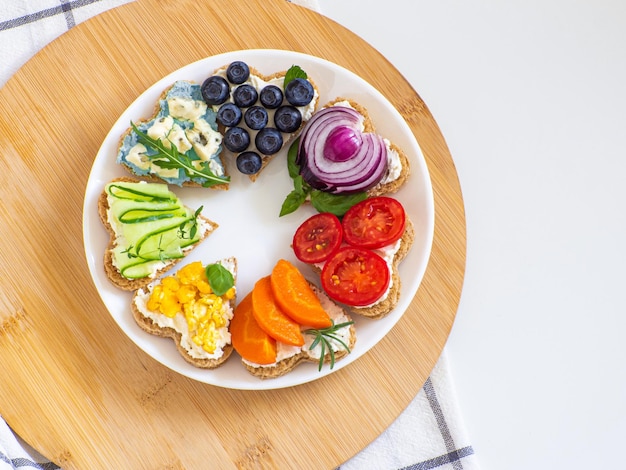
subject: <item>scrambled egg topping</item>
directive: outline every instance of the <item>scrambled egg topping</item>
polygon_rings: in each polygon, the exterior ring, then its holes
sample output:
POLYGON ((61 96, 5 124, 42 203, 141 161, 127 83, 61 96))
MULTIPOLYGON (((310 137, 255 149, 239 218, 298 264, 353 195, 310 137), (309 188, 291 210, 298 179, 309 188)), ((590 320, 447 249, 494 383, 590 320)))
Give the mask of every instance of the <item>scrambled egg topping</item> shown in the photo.
POLYGON ((154 287, 147 304, 148 309, 172 318, 181 312, 185 317, 192 341, 209 353, 214 353, 220 337, 219 329, 227 325, 228 319, 225 315, 223 305, 235 297, 235 287, 231 288, 222 297, 214 294, 209 284, 203 264, 198 261, 189 264, 182 268, 174 275, 163 278, 162 282, 154 287))

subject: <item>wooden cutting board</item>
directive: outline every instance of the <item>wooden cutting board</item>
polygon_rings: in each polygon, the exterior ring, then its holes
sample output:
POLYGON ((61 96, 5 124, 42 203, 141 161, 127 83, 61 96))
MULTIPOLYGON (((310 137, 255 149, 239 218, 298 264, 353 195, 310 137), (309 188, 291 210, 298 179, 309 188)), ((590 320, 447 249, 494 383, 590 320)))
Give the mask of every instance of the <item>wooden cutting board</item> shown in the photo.
POLYGON ((441 132, 424 102, 395 68, 373 48, 351 32, 323 16, 281 0, 248 3, 225 0, 140 0, 103 14, 72 29, 36 55, 0 91, 0 236, 2 240, 0 300, 0 413, 27 442, 65 469, 84 468, 334 468, 361 450, 394 421, 420 389, 440 355, 452 325, 459 300, 465 266, 465 224, 463 202, 455 168, 441 132), (82 238, 82 206, 84 191, 93 159, 112 124, 136 97, 158 79, 184 65, 210 55, 248 48, 286 49, 318 56, 351 69, 381 91, 404 117, 419 142, 428 164, 435 193, 436 222, 432 255, 422 285, 406 314, 382 341, 358 361, 321 380, 292 388, 266 391, 236 391, 203 384, 178 375, 147 356, 126 337, 104 307, 92 283, 85 260, 82 238))

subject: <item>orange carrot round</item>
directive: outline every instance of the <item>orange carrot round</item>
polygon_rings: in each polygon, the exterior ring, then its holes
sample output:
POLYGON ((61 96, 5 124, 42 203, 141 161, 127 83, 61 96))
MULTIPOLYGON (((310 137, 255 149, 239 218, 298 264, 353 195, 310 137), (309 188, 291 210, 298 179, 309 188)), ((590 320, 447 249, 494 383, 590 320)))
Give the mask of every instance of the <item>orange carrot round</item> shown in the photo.
POLYGON ((270 276, 258 280, 252 291, 252 304, 253 314, 260 328, 276 340, 290 345, 299 346, 304 345, 304 339, 300 329, 299 325, 282 311, 276 302, 272 292, 270 276))
POLYGON ((303 275, 295 265, 285 259, 280 259, 273 269, 270 277, 271 281, 272 291, 276 302, 283 312, 299 324, 309 326, 317 329, 330 327, 332 324, 332 320, 322 306, 318 298, 303 275))
POLYGON ((261 329, 254 318, 252 306, 252 296, 250 292, 237 306, 234 311, 230 324, 231 341, 234 348, 244 359, 257 364, 271 364, 275 362, 277 353, 276 341, 261 329))

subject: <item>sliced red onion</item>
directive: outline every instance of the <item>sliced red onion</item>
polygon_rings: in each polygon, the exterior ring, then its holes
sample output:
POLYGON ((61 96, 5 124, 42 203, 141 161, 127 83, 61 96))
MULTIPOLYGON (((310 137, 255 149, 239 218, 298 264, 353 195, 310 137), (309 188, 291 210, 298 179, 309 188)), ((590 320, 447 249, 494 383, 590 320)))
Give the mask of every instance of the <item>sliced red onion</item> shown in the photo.
POLYGON ((324 148, 324 157, 328 160, 338 162, 342 162, 351 159, 362 145, 362 140, 361 133, 356 129, 346 126, 339 126, 330 132, 324 148))
POLYGON ((363 133, 361 130, 364 117, 353 108, 342 106, 332 106, 317 112, 308 122, 301 134, 296 163, 300 166, 302 178, 313 188, 336 194, 347 194, 369 190, 380 182, 387 170, 387 149, 381 136, 371 133, 363 133))

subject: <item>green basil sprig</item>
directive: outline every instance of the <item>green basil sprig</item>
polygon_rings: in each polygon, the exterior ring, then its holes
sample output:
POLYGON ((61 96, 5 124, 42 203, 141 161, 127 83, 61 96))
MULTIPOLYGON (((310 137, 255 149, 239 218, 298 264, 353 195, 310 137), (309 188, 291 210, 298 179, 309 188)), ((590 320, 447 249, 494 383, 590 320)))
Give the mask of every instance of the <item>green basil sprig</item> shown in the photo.
POLYGON ((207 265, 205 270, 208 281, 214 294, 221 296, 225 294, 228 290, 234 286, 234 278, 231 272, 219 263, 207 265))
POLYGON ((350 207, 359 202, 364 200, 368 197, 366 192, 360 192, 347 195, 334 194, 315 189, 306 183, 300 174, 300 169, 296 162, 297 153, 299 142, 299 138, 293 142, 289 148, 287 158, 288 172, 294 183, 294 188, 287 196, 283 202, 280 213, 281 217, 290 213, 295 212, 308 198, 314 208, 319 212, 328 212, 340 217, 344 215, 350 207))

